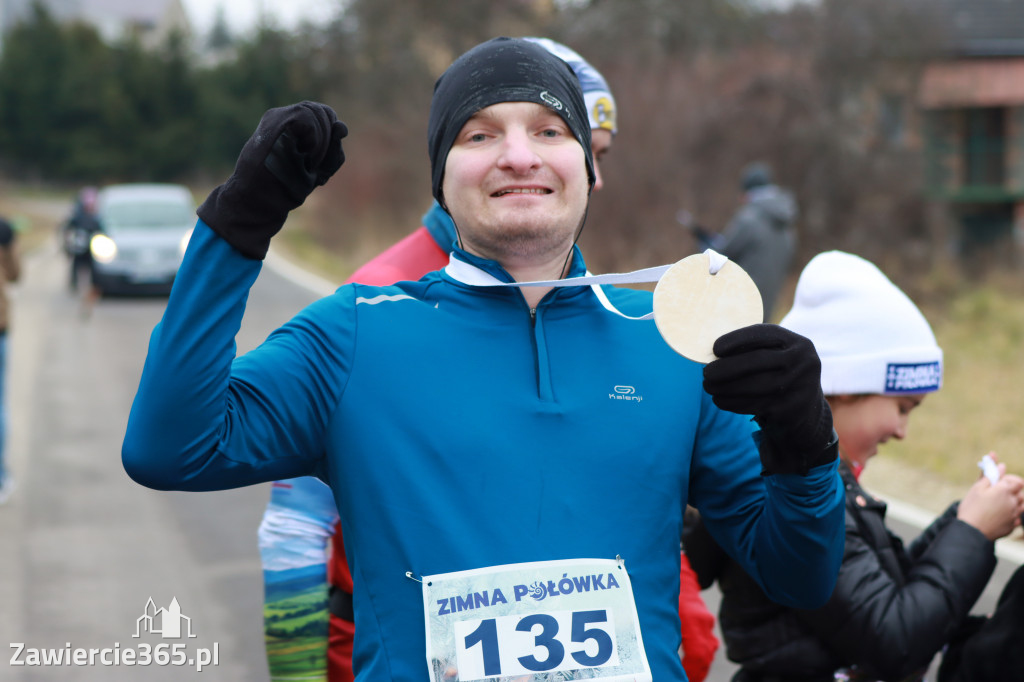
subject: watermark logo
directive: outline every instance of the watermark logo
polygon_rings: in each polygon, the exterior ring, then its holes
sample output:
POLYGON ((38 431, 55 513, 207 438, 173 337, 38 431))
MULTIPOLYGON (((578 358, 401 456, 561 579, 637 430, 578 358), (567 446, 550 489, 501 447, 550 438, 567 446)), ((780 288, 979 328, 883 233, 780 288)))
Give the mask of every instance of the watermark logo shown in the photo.
MULTIPOLYGON (((219 643, 214 642, 212 647, 198 648, 190 651, 184 642, 151 644, 142 641, 131 647, 123 647, 116 641, 112 647, 96 648, 74 647, 70 641, 62 648, 32 648, 22 642, 10 643, 13 653, 9 661, 12 667, 94 666, 109 667, 188 666, 201 673, 205 667, 219 665, 219 643)), ((167 608, 157 608, 151 596, 147 601, 142 614, 137 620, 133 639, 140 639, 144 633, 159 635, 163 639, 189 639, 198 637, 192 631, 192 619, 183 613, 177 600, 174 596, 167 608)))
POLYGON ((136 624, 136 631, 132 638, 139 638, 144 631, 154 634, 160 634, 163 639, 180 639, 183 635, 183 625, 186 638, 196 638, 191 629, 191 618, 183 614, 175 596, 167 608, 157 608, 151 596, 146 603, 143 615, 138 618, 136 624))

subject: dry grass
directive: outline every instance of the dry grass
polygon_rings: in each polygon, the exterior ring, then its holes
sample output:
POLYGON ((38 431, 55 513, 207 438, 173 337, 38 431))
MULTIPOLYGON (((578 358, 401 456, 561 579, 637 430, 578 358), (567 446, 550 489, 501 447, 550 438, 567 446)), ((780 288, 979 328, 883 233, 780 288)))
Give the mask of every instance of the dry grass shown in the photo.
POLYGON ((296 229, 285 229, 274 242, 274 248, 279 250, 292 261, 296 263, 301 263, 303 267, 331 282, 335 282, 339 285, 349 277, 360 264, 328 250, 314 240, 307 231, 296 229))
POLYGON ((14 187, 0 182, 0 215, 11 222, 18 234, 19 245, 21 252, 27 252, 44 245, 47 241, 53 239, 57 228, 70 213, 74 195, 74 191, 56 191, 20 186, 14 187))
POLYGON ((274 248, 279 249, 294 262, 301 263, 312 272, 332 282, 342 283, 359 267, 420 226, 418 217, 404 221, 404 225, 367 211, 357 220, 337 207, 323 195, 314 194, 303 206, 291 212, 285 227, 274 241, 274 248))
POLYGON ((986 452, 995 451, 1011 472, 1024 474, 1024 427, 1020 418, 1024 411, 1024 302, 1019 279, 1002 276, 955 293, 940 309, 926 310, 945 356, 944 388, 930 396, 912 415, 907 439, 886 445, 882 454, 914 467, 926 470, 965 488, 978 476, 977 462, 986 452))

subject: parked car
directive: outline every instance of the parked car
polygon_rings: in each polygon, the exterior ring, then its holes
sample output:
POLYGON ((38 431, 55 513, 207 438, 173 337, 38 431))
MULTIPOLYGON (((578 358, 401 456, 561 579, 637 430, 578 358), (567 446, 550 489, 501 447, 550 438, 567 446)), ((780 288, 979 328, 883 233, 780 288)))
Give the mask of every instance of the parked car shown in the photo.
POLYGON ((99 192, 97 203, 101 231, 92 237, 90 243, 93 265, 93 281, 102 293, 169 294, 196 221, 194 200, 190 190, 183 185, 131 183, 104 187, 99 192))

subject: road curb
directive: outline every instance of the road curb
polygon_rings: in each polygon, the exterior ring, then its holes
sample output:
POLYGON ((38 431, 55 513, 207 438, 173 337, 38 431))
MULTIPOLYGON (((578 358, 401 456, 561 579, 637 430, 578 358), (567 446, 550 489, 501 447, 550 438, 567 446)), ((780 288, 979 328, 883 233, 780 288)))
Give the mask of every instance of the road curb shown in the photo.
POLYGON ((303 287, 312 292, 321 296, 327 296, 333 294, 340 285, 330 281, 305 269, 296 263, 288 259, 279 252, 272 248, 268 253, 264 264, 281 276, 298 285, 303 287))
MULTIPOLYGON (((932 523, 937 516, 926 510, 906 502, 886 497, 887 515, 897 520, 922 530, 932 523)), ((1024 549, 1019 541, 1004 538, 996 541, 995 546, 995 553, 998 558, 1019 566, 1024 564, 1024 549)))

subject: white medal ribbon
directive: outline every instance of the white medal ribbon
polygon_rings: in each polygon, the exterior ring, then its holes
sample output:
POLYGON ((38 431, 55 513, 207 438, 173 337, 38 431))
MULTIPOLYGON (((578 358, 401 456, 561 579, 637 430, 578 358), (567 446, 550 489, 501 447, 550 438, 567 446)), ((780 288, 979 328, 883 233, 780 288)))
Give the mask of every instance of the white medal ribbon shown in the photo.
POLYGON ((594 275, 588 272, 584 276, 564 279, 520 282, 503 282, 482 270, 459 259, 453 255, 444 271, 450 276, 460 282, 474 286, 527 287, 540 287, 592 286, 606 284, 648 283, 657 281, 672 265, 657 266, 626 273, 612 273, 600 275, 594 275))
MULTIPOLYGON (((658 282, 661 278, 674 264, 651 267, 626 273, 614 273, 595 275, 587 272, 584 276, 564 279, 522 282, 503 282, 486 272, 457 258, 453 253, 444 271, 456 281, 473 286, 486 287, 549 287, 590 286, 597 298, 607 310, 629 320, 648 320, 654 317, 653 312, 637 317, 626 315, 615 308, 599 285, 608 284, 625 284, 658 282)), ((716 274, 729 259, 708 248, 705 252, 710 258, 709 274, 716 274)))

